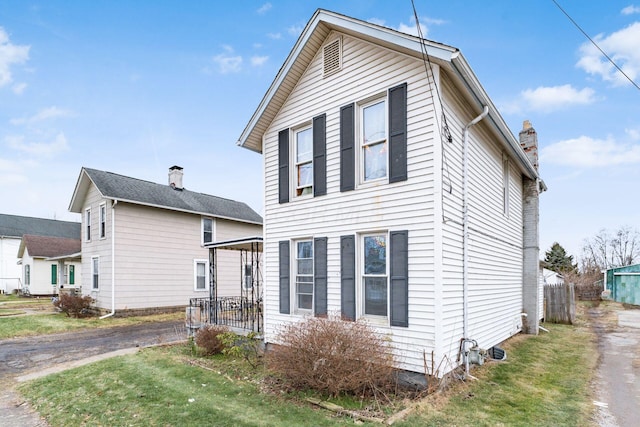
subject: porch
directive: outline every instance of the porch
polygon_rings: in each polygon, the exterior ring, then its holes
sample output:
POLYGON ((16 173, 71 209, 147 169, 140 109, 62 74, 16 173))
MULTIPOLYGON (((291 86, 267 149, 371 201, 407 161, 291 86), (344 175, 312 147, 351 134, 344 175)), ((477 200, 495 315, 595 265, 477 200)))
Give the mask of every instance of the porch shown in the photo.
POLYGON ((262 259, 263 241, 262 237, 249 237, 247 238, 211 243, 204 246, 209 249, 209 297, 190 298, 186 313, 186 325, 190 336, 199 329, 207 325, 223 325, 239 332, 254 332, 261 334, 263 330, 262 283, 261 263, 262 259), (236 296, 218 296, 219 283, 218 278, 218 250, 226 250, 239 251, 240 255, 239 275, 238 292, 236 296))

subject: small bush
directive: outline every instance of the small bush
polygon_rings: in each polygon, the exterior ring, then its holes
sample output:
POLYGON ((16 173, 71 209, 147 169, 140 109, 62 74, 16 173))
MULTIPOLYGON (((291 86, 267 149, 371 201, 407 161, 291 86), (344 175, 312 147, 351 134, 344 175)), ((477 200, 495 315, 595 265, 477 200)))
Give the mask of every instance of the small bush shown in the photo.
POLYGON ((225 348, 221 351, 225 354, 236 357, 241 357, 254 369, 258 367, 262 358, 262 349, 260 340, 257 339, 257 332, 251 332, 244 336, 238 335, 232 332, 226 332, 220 336, 220 339, 223 343, 225 348))
POLYGON ((88 316, 88 310, 93 302, 93 299, 89 296, 79 296, 68 294, 62 294, 53 302, 54 306, 58 308, 69 317, 79 318, 88 316))
POLYGON ((279 334, 277 340, 282 344, 271 349, 266 355, 269 368, 278 374, 293 387, 308 388, 335 396, 346 393, 355 394, 375 394, 377 390, 386 388, 393 383, 394 359, 388 343, 379 337, 369 325, 361 321, 354 322, 342 320, 336 317, 328 318, 312 318, 305 321, 285 326, 279 334))
POLYGON ((217 325, 207 325, 196 332, 195 343, 202 350, 203 355, 208 356, 218 354, 222 352, 224 348, 224 344, 220 338, 221 335, 228 332, 228 327, 217 325))

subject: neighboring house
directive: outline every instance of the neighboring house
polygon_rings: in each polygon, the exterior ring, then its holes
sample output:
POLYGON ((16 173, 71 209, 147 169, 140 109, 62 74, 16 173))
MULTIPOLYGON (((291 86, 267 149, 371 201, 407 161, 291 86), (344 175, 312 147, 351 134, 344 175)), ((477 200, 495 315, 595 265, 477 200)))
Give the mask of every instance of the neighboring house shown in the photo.
POLYGON ((640 305, 640 264, 626 266, 607 269, 604 273, 604 290, 609 292, 609 296, 615 301, 635 305, 640 305))
POLYGON ((25 268, 18 264, 18 253, 23 235, 27 234, 41 236, 48 236, 75 239, 80 239, 80 223, 76 222, 62 221, 13 215, 0 214, 0 292, 10 293, 22 287, 25 268))
POLYGON ((59 293, 59 289, 66 288, 77 288, 81 281, 80 267, 81 263, 81 242, 79 238, 75 239, 59 237, 28 235, 24 235, 21 242, 18 252, 23 271, 23 283, 25 291, 34 296, 55 295, 59 293))
POLYGON ((546 268, 542 268, 542 276, 544 281, 544 285, 559 285, 564 284, 564 279, 563 275, 557 272, 550 270, 546 268))
POLYGON ((424 373, 426 358, 445 373, 455 367, 474 341, 487 350, 523 330, 537 334, 540 315, 538 220, 538 196, 545 188, 537 170, 537 134, 527 121, 517 141, 457 48, 428 41, 381 26, 319 9, 308 23, 240 137, 238 145, 263 154, 265 167, 264 305, 264 337, 266 344, 275 343, 280 326, 312 316, 338 314, 347 319, 365 319, 392 342, 403 369, 424 373))
MULTIPOLYGON (((95 299, 97 308, 112 313, 123 311, 173 310, 188 305, 191 298, 209 295, 210 269, 209 250, 204 248, 205 244, 223 240, 262 235, 262 218, 244 203, 187 190, 182 186, 183 172, 181 167, 175 166, 169 170, 169 184, 163 185, 96 169, 82 168, 71 201, 69 209, 82 215, 82 293, 95 299)), ((240 258, 236 252, 220 251, 217 261, 218 295, 237 295, 242 285, 240 258)))

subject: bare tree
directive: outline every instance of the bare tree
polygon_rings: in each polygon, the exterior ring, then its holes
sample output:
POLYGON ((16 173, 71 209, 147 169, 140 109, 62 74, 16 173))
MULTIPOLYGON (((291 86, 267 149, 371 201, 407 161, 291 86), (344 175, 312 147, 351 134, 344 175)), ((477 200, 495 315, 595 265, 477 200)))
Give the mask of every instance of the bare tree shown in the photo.
POLYGON ((583 272, 595 270, 604 270, 614 267, 630 265, 636 262, 640 259, 640 233, 629 226, 623 226, 613 234, 605 229, 601 229, 594 237, 585 239, 582 249, 581 267, 583 272))

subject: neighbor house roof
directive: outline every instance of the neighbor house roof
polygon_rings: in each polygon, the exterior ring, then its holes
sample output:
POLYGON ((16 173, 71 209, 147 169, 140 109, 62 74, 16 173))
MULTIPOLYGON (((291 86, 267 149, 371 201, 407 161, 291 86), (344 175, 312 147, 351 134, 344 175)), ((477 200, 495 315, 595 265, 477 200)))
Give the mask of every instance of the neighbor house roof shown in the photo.
POLYGON ((81 239, 32 235, 23 235, 21 243, 18 252, 18 258, 23 258, 25 249, 31 257, 38 258, 45 258, 65 256, 77 254, 81 251, 81 239))
POLYGON ((12 215, 0 214, 0 236, 22 238, 23 235, 28 234, 46 236, 73 238, 80 239, 81 233, 81 224, 78 222, 72 222, 12 215))
POLYGON ((456 85, 468 94, 479 115, 485 105, 489 108, 488 121, 492 129, 500 139, 505 148, 510 151, 517 160, 521 171, 530 178, 539 178, 538 173, 528 159, 520 145, 480 83, 460 51, 454 47, 423 39, 372 23, 363 21, 319 8, 309 21, 241 135, 237 144, 253 151, 262 152, 262 137, 298 82, 329 34, 334 31, 349 35, 422 60, 424 45, 431 60, 439 65, 450 74, 456 85))
POLYGON ((109 172, 86 168, 82 168, 69 208, 70 212, 81 212, 90 184, 93 184, 104 198, 130 203, 202 215, 222 218, 257 224, 262 224, 262 217, 244 203, 211 195, 191 191, 129 177, 109 172))

